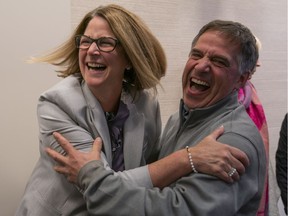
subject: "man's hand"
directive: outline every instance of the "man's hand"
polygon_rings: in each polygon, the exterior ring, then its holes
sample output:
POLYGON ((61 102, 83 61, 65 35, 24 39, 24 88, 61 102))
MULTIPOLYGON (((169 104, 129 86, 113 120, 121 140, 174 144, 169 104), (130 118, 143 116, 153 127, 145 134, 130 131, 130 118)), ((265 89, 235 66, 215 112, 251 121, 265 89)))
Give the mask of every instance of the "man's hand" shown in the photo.
POLYGON ((60 133, 56 132, 53 133, 53 134, 56 140, 61 146, 65 151, 68 155, 64 156, 54 150, 50 148, 46 149, 47 154, 51 157, 57 162, 60 163, 54 167, 55 171, 65 175, 68 181, 72 183, 77 183, 77 180, 78 174, 81 168, 86 164, 91 161, 96 160, 100 160, 101 158, 100 154, 101 156, 102 141, 100 137, 97 137, 95 140, 91 151, 87 153, 81 152, 75 149, 66 138, 63 137, 60 133))

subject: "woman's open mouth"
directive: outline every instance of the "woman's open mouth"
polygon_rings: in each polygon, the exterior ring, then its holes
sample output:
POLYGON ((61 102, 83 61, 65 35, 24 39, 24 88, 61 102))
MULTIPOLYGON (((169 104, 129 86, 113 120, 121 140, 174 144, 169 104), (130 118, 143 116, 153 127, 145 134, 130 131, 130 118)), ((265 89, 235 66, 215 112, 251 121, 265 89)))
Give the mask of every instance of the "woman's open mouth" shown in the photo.
POLYGON ((95 63, 90 63, 92 62, 86 64, 86 66, 87 66, 89 70, 102 71, 106 69, 106 66, 101 64, 95 63))

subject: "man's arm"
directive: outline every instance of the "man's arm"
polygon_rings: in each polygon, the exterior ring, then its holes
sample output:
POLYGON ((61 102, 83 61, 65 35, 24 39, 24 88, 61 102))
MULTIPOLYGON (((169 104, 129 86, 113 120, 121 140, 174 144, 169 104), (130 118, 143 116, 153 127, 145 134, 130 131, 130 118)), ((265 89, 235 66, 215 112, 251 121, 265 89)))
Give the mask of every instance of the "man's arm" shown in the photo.
MULTIPOLYGON (((245 166, 247 166, 249 162, 248 158, 243 152, 236 148, 216 142, 216 138, 222 134, 224 129, 220 127, 202 141, 195 147, 190 148, 191 153, 194 155, 194 164, 199 171, 216 176, 228 182, 232 182, 239 179, 239 174, 243 174, 245 171, 245 166), (227 174, 232 167, 235 167, 239 172, 232 176, 227 174)), ((55 170, 67 176, 68 180, 73 183, 77 183, 78 174, 81 168, 90 161, 101 159, 100 150, 101 152, 101 139, 97 138, 94 143, 92 151, 87 153, 82 153, 77 151, 70 145, 69 141, 55 131, 54 135, 58 142, 67 153, 67 158, 48 148, 46 152, 63 166, 56 166, 55 170)), ((181 177, 186 175, 192 172, 188 156, 186 149, 182 149, 171 154, 160 160, 148 165, 149 174, 150 174, 153 186, 162 188, 171 184, 181 177)), ((134 173, 137 168, 131 171, 134 173)), ((139 169, 144 169, 140 167, 139 169)))

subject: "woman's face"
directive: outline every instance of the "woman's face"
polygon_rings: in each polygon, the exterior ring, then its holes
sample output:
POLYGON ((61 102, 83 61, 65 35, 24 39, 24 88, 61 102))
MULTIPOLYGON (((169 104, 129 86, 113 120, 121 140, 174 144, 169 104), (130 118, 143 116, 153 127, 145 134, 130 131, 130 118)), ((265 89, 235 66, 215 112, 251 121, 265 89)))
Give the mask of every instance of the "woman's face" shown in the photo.
MULTIPOLYGON (((79 65, 81 73, 88 86, 93 93, 104 93, 108 91, 112 91, 116 94, 121 92, 122 86, 122 81, 124 74, 124 69, 130 65, 121 46, 117 45, 115 49, 111 52, 103 52, 99 50, 95 42, 87 49, 79 49, 79 65)), ((111 37, 116 39, 112 31, 109 26, 108 22, 102 17, 96 16, 89 23, 84 33, 83 34, 93 39, 97 39, 101 37, 111 37)))

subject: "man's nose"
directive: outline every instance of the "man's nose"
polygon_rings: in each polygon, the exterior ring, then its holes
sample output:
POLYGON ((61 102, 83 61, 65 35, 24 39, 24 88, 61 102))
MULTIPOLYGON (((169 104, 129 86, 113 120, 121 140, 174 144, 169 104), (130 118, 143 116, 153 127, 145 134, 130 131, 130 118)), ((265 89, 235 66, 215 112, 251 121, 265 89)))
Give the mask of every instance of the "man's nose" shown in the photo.
POLYGON ((202 58, 198 60, 197 61, 197 62, 195 66, 195 69, 198 71, 208 72, 210 69, 211 63, 209 59, 207 58, 202 58))

